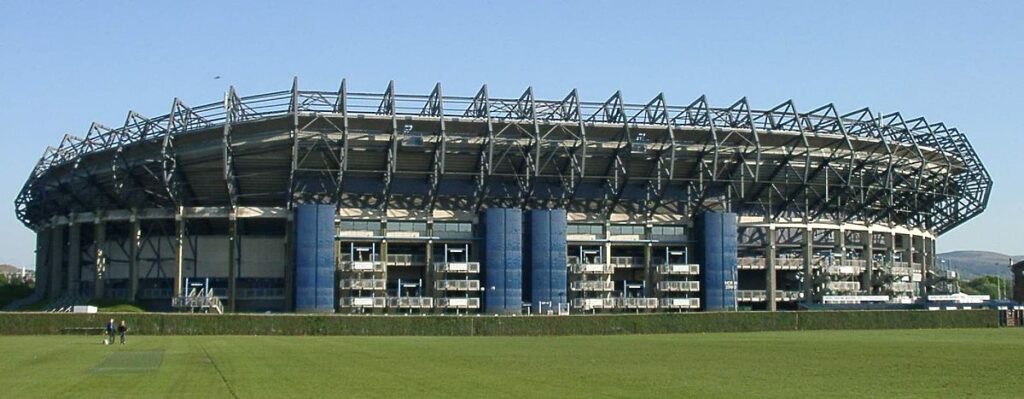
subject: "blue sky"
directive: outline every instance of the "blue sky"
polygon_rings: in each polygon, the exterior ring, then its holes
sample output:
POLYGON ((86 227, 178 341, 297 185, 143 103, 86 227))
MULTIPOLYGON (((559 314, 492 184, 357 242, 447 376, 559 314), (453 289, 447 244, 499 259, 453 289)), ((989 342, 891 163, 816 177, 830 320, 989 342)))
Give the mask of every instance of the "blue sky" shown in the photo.
POLYGON ((150 117, 168 112, 174 96, 194 105, 219 100, 230 84, 243 95, 288 88, 292 77, 299 76, 301 88, 335 89, 343 76, 353 91, 382 91, 391 78, 400 92, 426 93, 439 80, 447 94, 471 95, 485 82, 494 96, 516 96, 532 84, 538 96, 559 98, 576 86, 585 100, 603 100, 619 89, 630 102, 646 101, 663 91, 670 103, 685 104, 705 93, 714 105, 727 105, 746 95, 755 107, 770 107, 791 98, 804 111, 831 102, 844 112, 865 107, 948 123, 967 133, 996 182, 987 212, 942 237, 939 250, 979 249, 1024 255, 1018 231, 1024 223, 1024 180, 1018 171, 1024 147, 1019 103, 1024 87, 1024 2, 824 2, 818 1, 732 2, 710 5, 686 2, 344 2, 54 2, 0 1, 0 157, 3 169, 0 180, 0 263, 33 264, 33 234, 14 218, 13 200, 46 145, 56 145, 65 132, 83 136, 91 121, 118 127, 130 108, 150 117))

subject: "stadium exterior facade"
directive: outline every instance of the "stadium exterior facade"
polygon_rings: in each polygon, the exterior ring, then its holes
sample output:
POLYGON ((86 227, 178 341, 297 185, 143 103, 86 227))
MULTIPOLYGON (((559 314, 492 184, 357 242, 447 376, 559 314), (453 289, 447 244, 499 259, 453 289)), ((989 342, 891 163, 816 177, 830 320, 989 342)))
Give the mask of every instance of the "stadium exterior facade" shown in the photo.
POLYGON ((474 97, 443 96, 439 84, 427 95, 398 95, 392 82, 383 93, 351 93, 343 80, 338 91, 300 91, 297 79, 290 90, 245 97, 228 90, 223 101, 191 108, 176 98, 169 114, 151 119, 130 111, 122 127, 93 124, 83 138, 66 135, 58 147, 47 149, 16 200, 17 217, 37 233, 38 295, 71 302, 94 297, 132 299, 160 308, 186 303, 200 280, 232 311, 447 312, 519 313, 526 302, 536 311, 655 311, 795 308, 801 304, 905 301, 945 290, 946 275, 935 269, 935 238, 985 210, 992 181, 962 132, 941 124, 863 109, 841 115, 831 104, 802 113, 790 100, 768 110, 753 110, 744 98, 727 107, 711 107, 703 96, 683 106, 670 106, 661 94, 645 104, 627 104, 618 92, 603 102, 582 102, 575 90, 559 101, 535 99, 531 88, 517 98, 491 98, 485 85, 474 97))

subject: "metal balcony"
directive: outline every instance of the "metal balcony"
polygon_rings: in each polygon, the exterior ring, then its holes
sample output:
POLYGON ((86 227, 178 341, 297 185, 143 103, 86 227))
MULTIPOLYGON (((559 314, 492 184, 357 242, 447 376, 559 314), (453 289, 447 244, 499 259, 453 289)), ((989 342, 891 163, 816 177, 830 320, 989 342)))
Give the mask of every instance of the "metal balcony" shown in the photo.
POLYGON ((476 309, 480 308, 480 298, 439 298, 437 308, 448 309, 476 309))
POLYGON ((835 292, 855 292, 860 290, 861 286, 860 282, 850 281, 831 281, 827 283, 827 290, 835 292))
POLYGON ((386 308, 386 297, 343 297, 340 301, 340 307, 345 308, 360 308, 364 309, 381 308, 386 308))
POLYGON ((614 281, 572 281, 569 288, 573 291, 602 292, 614 291, 614 281))
MULTIPOLYGON (((736 290, 737 302, 763 302, 767 301, 767 292, 763 290, 736 290)), ((791 291, 775 290, 776 298, 776 302, 790 302, 798 300, 800 295, 799 291, 791 291)))
POLYGON ((384 272, 385 268, 384 263, 377 261, 342 261, 339 266, 340 271, 347 272, 384 272))
POLYGON ((700 298, 662 298, 660 301, 660 307, 667 309, 700 309, 700 298))
POLYGON ((407 309, 428 309, 433 307, 433 298, 429 297, 392 297, 388 299, 388 307, 392 308, 407 309))
POLYGON ((572 301, 573 308, 585 310, 606 309, 611 309, 615 308, 615 298, 577 298, 572 301))
POLYGON ((387 265, 392 266, 409 266, 420 265, 425 263, 425 257, 421 255, 403 254, 389 254, 387 257, 387 265))
POLYGON ((480 291, 480 280, 439 280, 435 282, 435 289, 439 291, 480 291))
POLYGON ((480 266, 479 262, 434 262, 435 271, 447 273, 467 273, 474 274, 480 272, 480 266))
POLYGON ((340 288, 343 290, 361 290, 382 291, 386 289, 386 280, 382 279, 342 279, 340 282, 340 288))
POLYGON ((658 298, 616 298, 614 307, 622 309, 656 309, 658 306, 658 298))
POLYGON ((657 290, 664 292, 695 292, 700 291, 700 281, 660 281, 657 285, 657 290))
POLYGON ((864 266, 845 265, 841 265, 834 264, 825 268, 826 272, 830 274, 852 276, 861 274, 864 270, 864 266))
POLYGON ((614 272, 614 268, 610 265, 600 264, 574 264, 570 266, 573 273, 582 274, 610 274, 614 272))
POLYGON ((611 265, 616 268, 629 268, 642 267, 644 266, 644 262, 643 258, 631 257, 613 257, 615 256, 609 258, 611 265))
POLYGON ((659 274, 668 275, 697 275, 700 271, 700 265, 696 264, 664 264, 658 266, 657 270, 659 274))

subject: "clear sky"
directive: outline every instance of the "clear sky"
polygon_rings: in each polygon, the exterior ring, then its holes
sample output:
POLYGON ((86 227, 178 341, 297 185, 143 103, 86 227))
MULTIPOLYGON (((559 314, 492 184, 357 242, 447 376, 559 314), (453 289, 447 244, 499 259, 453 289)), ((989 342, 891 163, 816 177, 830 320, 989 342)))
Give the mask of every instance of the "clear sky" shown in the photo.
POLYGON ((294 75, 302 88, 332 90, 346 77, 351 91, 383 91, 391 78, 400 92, 425 94, 440 80, 446 94, 472 95, 485 82, 493 96, 517 96, 531 84, 539 97, 561 98, 575 86, 585 100, 603 100, 619 89, 630 102, 646 101, 663 91, 670 103, 683 105, 705 93, 713 105, 726 106, 746 95, 754 107, 767 108, 791 98, 802 111, 832 102, 843 112, 865 107, 943 122, 965 131, 993 176, 995 186, 987 212, 939 239, 939 250, 977 249, 1024 255, 1020 229, 1024 224, 1024 180, 1021 176, 1024 124, 1019 105, 1024 87, 1024 2, 857 1, 841 2, 807 1, 733 2, 711 5, 694 2, 550 2, 307 2, 104 2, 0 1, 0 203, 0 263, 33 265, 34 235, 14 218, 13 201, 46 145, 57 145, 65 132, 83 137, 91 121, 120 127, 129 109, 151 116, 167 113, 175 96, 192 105, 220 100, 230 84, 243 95, 288 88, 294 75))

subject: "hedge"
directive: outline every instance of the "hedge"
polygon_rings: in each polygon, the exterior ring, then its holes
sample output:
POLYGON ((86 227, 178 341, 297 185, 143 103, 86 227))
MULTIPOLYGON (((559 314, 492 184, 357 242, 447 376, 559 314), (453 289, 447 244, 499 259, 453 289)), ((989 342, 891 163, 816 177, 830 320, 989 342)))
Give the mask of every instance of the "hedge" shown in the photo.
POLYGON ((700 313, 620 315, 597 315, 512 317, 474 316, 361 316, 343 315, 241 314, 219 315, 164 313, 111 313, 89 314, 13 312, 0 314, 0 335, 59 334, 83 327, 102 327, 111 318, 126 321, 131 333, 145 335, 392 335, 455 336, 511 336, 639 334, 714 332, 741 332, 802 330, 956 328, 979 328, 998 327, 998 310, 964 310, 948 311, 902 310, 898 311, 832 311, 700 313))

